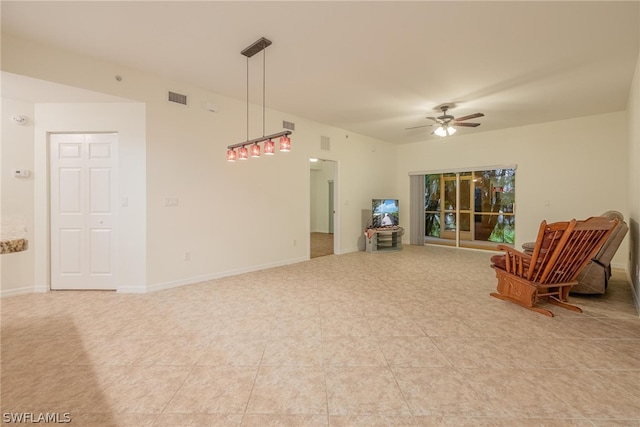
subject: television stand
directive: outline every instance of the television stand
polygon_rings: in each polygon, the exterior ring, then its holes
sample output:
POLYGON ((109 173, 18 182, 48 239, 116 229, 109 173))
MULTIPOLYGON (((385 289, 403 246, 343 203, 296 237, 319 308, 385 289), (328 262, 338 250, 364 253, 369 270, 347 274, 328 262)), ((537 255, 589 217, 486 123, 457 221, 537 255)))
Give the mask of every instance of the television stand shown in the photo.
POLYGON ((374 252, 397 251, 402 250, 402 240, 401 238, 404 233, 404 228, 397 226, 391 227, 369 228, 365 229, 366 252, 374 252))

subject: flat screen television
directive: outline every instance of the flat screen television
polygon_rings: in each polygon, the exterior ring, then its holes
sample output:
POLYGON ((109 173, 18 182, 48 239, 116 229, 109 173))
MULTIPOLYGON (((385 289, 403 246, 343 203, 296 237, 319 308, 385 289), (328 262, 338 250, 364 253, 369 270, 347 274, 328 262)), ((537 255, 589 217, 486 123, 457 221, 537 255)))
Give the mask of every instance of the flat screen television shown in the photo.
POLYGON ((372 227, 377 228, 391 226, 399 226, 399 201, 396 199, 372 199, 372 227))

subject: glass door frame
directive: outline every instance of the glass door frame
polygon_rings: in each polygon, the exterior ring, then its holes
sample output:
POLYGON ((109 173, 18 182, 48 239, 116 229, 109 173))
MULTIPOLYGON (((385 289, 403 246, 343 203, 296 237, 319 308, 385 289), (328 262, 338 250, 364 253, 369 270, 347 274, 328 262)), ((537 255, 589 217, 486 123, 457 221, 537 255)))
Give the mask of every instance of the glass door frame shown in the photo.
MULTIPOLYGON (((424 212, 424 221, 428 215, 436 215, 439 221, 439 236, 427 235, 430 231, 425 223, 425 243, 432 243, 452 246, 455 241, 455 247, 467 247, 485 249, 494 249, 499 244, 514 246, 511 242, 477 239, 476 232, 483 233, 482 229, 476 230, 476 221, 479 216, 495 216, 501 219, 510 220, 513 226, 515 218, 515 176, 516 166, 490 166, 478 168, 468 168, 456 170, 447 170, 423 172, 424 176, 428 175, 433 176, 440 175, 438 186, 438 201, 435 205, 433 200, 426 200, 430 188, 425 187, 424 212), (475 183, 483 178, 480 174, 490 171, 499 171, 513 170, 512 174, 505 173, 502 178, 511 178, 513 202, 508 210, 501 210, 497 212, 485 212, 483 210, 475 211, 478 206, 477 194, 478 188, 475 183), (447 184, 452 182, 455 195, 455 201, 452 209, 448 208, 453 200, 447 198, 447 184), (451 223, 451 214, 454 218, 453 229, 446 230, 448 219, 451 223), (467 230, 460 230, 466 226, 461 223, 464 215, 468 215, 467 230), (469 191, 460 191, 467 182, 469 191), (464 197, 468 193, 469 201, 463 201, 460 197, 464 197)), ((414 175, 419 173, 410 173, 414 175)))

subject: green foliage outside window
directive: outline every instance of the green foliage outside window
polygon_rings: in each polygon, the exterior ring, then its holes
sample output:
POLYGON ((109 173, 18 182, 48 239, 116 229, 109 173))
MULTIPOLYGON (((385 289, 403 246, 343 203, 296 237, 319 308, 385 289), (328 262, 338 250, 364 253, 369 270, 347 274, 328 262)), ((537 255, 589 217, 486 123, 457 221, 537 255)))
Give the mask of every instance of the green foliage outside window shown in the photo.
MULTIPOLYGON (((462 173, 459 175, 471 178, 473 195, 469 195, 467 190, 465 196, 470 198, 471 207, 467 200, 461 200, 461 205, 470 209, 473 222, 473 240, 513 244, 515 240, 515 216, 514 212, 515 200, 515 169, 497 169, 462 173)), ((442 227, 441 218, 443 198, 441 194, 441 185, 445 176, 456 175, 454 174, 433 174, 425 176, 425 236, 430 237, 441 237, 442 227)), ((448 226, 447 230, 455 230, 455 222, 448 226)), ((447 212, 443 217, 447 218, 447 214, 451 217, 456 216, 447 212)), ((447 192, 451 198, 451 190, 448 186, 447 192)), ((445 181, 451 187, 452 181, 445 181)))

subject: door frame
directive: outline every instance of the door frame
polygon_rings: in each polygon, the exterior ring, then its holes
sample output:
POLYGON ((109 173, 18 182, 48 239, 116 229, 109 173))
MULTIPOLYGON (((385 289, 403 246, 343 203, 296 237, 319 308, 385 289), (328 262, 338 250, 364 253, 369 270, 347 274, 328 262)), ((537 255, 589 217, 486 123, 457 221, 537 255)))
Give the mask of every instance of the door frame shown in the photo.
POLYGON ((328 181, 328 206, 329 208, 327 213, 328 215, 328 229, 329 233, 334 234, 335 209, 335 200, 334 191, 335 193, 334 184, 334 180, 332 179, 328 181))
POLYGON ((340 239, 341 229, 339 195, 340 191, 339 178, 340 162, 336 160, 313 156, 308 156, 306 160, 308 164, 307 171, 307 186, 308 190, 307 207, 308 217, 307 228, 307 251, 306 258, 310 260, 311 246, 311 220, 310 222, 311 214, 310 209, 312 195, 313 197, 311 182, 311 163, 310 159, 314 158, 324 162, 331 162, 333 166, 333 178, 329 181, 333 181, 333 208, 334 212, 333 217, 333 250, 334 254, 340 254, 341 250, 340 239))
MULTIPOLYGON (((443 206, 436 210, 427 209, 427 204, 424 198, 419 203, 425 203, 425 214, 436 214, 440 220, 441 232, 440 237, 431 237, 426 234, 430 231, 425 228, 425 244, 433 244, 454 246, 448 242, 454 243, 456 247, 474 248, 495 250, 496 245, 501 244, 513 246, 513 243, 497 243, 485 240, 475 240, 476 225, 475 220, 475 215, 500 215, 496 213, 476 210, 475 196, 475 183, 477 179, 476 173, 485 171, 512 170, 514 180, 517 165, 494 165, 487 166, 428 171, 412 172, 410 176, 421 176, 440 175, 440 181, 438 185, 440 205, 444 205, 443 201, 446 197, 444 191, 444 182, 447 177, 451 182, 452 178, 443 175, 455 174, 456 209, 448 211, 456 214, 456 231, 443 236, 445 210, 443 206), (460 210, 460 182, 471 179, 469 191, 469 210, 460 210), (460 231, 460 216, 470 214, 470 231, 460 231)), ((500 214, 511 217, 516 216, 515 183, 513 187, 514 195, 512 210, 500 214)), ((500 179, 506 178, 512 174, 504 174, 500 179)))
POLYGON ((52 135, 91 135, 112 134, 116 137, 113 146, 113 166, 112 195, 113 204, 112 209, 113 219, 111 228, 114 234, 114 238, 112 243, 114 246, 113 261, 113 286, 108 288, 98 288, 76 289, 69 288, 69 290, 117 290, 119 282, 118 267, 118 261, 117 257, 119 242, 119 223, 118 218, 119 208, 117 202, 119 199, 119 133, 114 131, 72 131, 68 132, 60 131, 46 132, 46 147, 47 167, 46 172, 47 198, 47 269, 48 283, 47 290, 59 290, 52 288, 53 284, 53 270, 52 263, 54 252, 52 234, 54 232, 52 224, 52 179, 51 175, 53 172, 51 168, 52 154, 52 135))
MULTIPOLYGON (((103 98, 96 98, 93 102, 80 104, 71 102, 35 103, 33 126, 34 139, 33 184, 33 278, 30 286, 33 292, 50 292, 49 237, 49 169, 48 134, 53 133, 90 133, 98 131, 118 132, 118 170, 119 186, 117 190, 118 212, 118 226, 120 237, 117 256, 118 276, 117 293, 144 293, 148 291, 147 270, 147 182, 146 167, 147 115, 146 103, 122 98, 122 103, 104 102, 103 98), (125 197, 129 201, 125 207, 121 202, 125 197), (125 234, 128 238, 125 246, 122 241, 125 234)), ((72 95, 75 88, 68 88, 72 95)))

